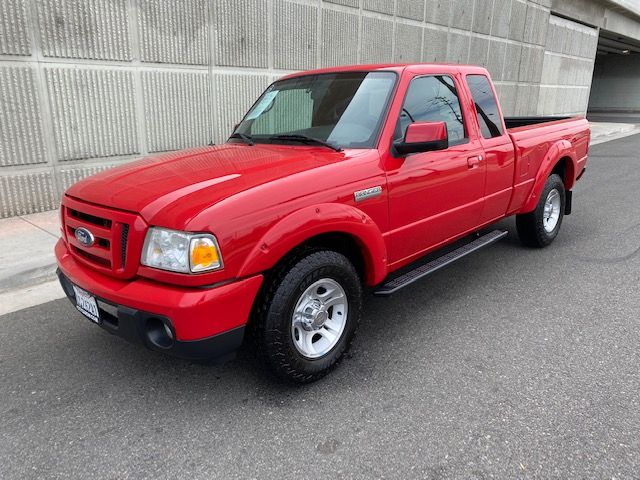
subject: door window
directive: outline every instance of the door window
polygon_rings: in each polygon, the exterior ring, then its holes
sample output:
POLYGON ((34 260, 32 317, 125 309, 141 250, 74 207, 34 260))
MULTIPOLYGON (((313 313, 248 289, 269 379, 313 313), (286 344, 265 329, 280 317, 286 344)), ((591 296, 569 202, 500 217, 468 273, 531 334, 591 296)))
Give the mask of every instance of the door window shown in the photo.
POLYGON ((494 95, 488 78, 483 75, 467 75, 467 81, 476 109, 478 122, 480 126, 482 136, 487 139, 502 136, 503 132, 502 123, 496 99, 494 95))
POLYGON ((467 139, 463 118, 457 91, 453 80, 450 76, 436 75, 418 77, 412 80, 407 93, 396 129, 396 139, 403 138, 408 125, 414 122, 438 122, 442 121, 446 123, 449 141, 450 145, 465 143, 467 139))

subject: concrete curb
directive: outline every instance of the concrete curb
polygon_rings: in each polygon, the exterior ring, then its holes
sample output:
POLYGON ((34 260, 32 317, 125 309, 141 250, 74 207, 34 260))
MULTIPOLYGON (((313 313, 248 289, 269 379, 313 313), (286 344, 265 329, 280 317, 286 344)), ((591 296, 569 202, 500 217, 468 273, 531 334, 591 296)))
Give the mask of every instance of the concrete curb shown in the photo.
POLYGON ((56 279, 56 262, 53 260, 46 265, 16 272, 14 275, 4 278, 0 278, 0 293, 6 292, 11 290, 29 287, 43 283, 48 281, 52 281, 56 279))

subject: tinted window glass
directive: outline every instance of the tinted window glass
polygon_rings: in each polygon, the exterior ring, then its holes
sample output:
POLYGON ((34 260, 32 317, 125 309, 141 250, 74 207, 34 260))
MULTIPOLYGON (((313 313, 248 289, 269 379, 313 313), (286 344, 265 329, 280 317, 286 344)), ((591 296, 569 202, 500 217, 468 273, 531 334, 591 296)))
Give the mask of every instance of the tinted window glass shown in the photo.
POLYGON ((396 134, 396 138, 403 138, 408 125, 414 122, 446 122, 449 140, 450 144, 463 143, 466 137, 462 114, 457 92, 452 78, 447 76, 426 76, 415 78, 410 84, 400 117, 396 134))
POLYGON ((501 136, 503 132, 498 106, 488 79, 485 75, 468 75, 467 80, 476 108, 478 121, 481 128, 481 133, 484 138, 491 138, 501 136))
POLYGON ((290 143, 292 140, 278 139, 278 135, 301 135, 315 138, 343 148, 371 148, 375 146, 387 106, 396 81, 396 75, 391 72, 342 72, 337 73, 301 76, 278 81, 269 87, 239 125, 235 132, 251 136, 255 143, 290 143))

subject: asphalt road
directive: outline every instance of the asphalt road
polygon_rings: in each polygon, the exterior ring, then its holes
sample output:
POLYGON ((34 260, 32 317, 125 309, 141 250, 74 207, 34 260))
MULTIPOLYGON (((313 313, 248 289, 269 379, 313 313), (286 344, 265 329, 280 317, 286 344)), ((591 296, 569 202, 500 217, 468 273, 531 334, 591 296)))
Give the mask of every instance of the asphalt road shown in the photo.
POLYGON ((566 218, 557 242, 543 251, 522 248, 517 241, 512 220, 502 223, 512 232, 506 240, 475 254, 388 299, 368 298, 363 324, 350 355, 334 373, 318 383, 298 388, 274 383, 248 355, 221 367, 208 367, 172 359, 132 346, 88 323, 64 299, 0 317, 0 479, 80 478, 131 479, 158 478, 399 478, 637 478, 640 471, 640 291, 640 135, 593 147, 587 173, 574 193, 574 214, 566 218))

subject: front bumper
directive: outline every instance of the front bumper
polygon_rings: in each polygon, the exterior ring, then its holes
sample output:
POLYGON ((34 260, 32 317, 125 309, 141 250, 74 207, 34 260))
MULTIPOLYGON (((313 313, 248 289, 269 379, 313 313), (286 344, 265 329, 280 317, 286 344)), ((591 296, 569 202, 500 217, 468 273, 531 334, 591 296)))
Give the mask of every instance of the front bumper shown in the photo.
POLYGON ((135 343, 141 343, 151 349, 190 359, 208 359, 227 356, 240 346, 252 306, 263 279, 261 274, 214 288, 191 287, 187 288, 155 282, 140 278, 129 280, 116 279, 96 271, 76 261, 69 252, 63 240, 59 240, 55 250, 59 268, 58 274, 62 287, 69 298, 75 305, 73 284, 97 297, 102 320, 100 326, 110 332, 135 343), (173 337, 170 342, 157 340, 153 331, 163 325, 167 325, 173 337))

